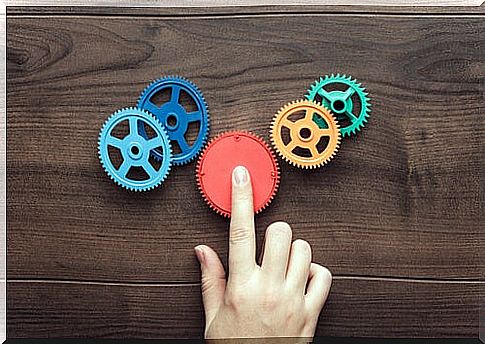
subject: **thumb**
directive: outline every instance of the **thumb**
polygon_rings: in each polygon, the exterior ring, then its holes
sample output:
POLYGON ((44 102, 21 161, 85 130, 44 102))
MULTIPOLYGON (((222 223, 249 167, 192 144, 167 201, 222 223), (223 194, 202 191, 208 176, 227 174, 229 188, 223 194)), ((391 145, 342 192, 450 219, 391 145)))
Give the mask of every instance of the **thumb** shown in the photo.
POLYGON ((226 280, 224 268, 216 252, 210 247, 204 245, 195 246, 195 253, 200 264, 202 276, 201 279, 201 288, 206 320, 206 324, 209 324, 215 316, 219 308, 223 301, 226 285, 226 280))

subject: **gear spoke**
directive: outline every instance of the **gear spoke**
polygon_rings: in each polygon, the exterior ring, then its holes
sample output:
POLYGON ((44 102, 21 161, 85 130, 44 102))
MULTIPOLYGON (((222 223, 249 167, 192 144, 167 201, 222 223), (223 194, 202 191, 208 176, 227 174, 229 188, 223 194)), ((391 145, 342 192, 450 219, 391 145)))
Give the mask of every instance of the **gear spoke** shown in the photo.
POLYGON ((190 149, 190 147, 186 140, 184 136, 180 136, 177 138, 177 142, 179 146, 182 151, 185 151, 190 149))
POLYGON ((108 135, 106 139, 106 143, 111 146, 112 146, 121 150, 123 145, 122 140, 111 135, 108 135))
POLYGON ((326 101, 332 101, 333 98, 332 97, 324 88, 320 88, 322 89, 319 89, 317 93, 322 97, 326 99, 328 100, 326 101))
MULTIPOLYGON (((171 142, 175 145, 180 146, 180 151, 173 155, 172 163, 176 165, 181 165, 190 162, 202 149, 208 136, 210 119, 206 102, 203 95, 195 84, 181 77, 175 76, 167 76, 159 79, 148 85, 142 93, 137 104, 139 108, 148 110, 154 114, 158 121, 165 125, 169 133, 171 142), (162 91, 170 91, 169 99, 166 103, 157 108, 150 104, 150 97, 162 91), (198 124, 199 126, 196 137, 188 144, 181 138, 191 131, 192 127, 191 123, 198 124), (181 103, 186 97, 192 101, 197 107, 187 111, 181 103), (177 119, 173 120, 172 114, 177 119), (169 120, 174 124, 168 124, 169 120)), ((157 150, 150 150, 151 156, 157 160, 163 160, 166 158, 157 150)), ((147 139, 146 132, 140 126, 140 135, 147 139)))
POLYGON ((286 118, 282 121, 282 125, 286 127, 291 130, 294 129, 295 125, 295 122, 290 121, 288 118, 286 118))
POLYGON ((152 150, 161 146, 160 138, 157 136, 147 141, 146 144, 148 150, 152 150))
POLYGON ((131 167, 131 164, 125 159, 118 169, 118 174, 122 177, 124 178, 128 172, 131 167))
POLYGON ((171 102, 178 103, 179 101, 180 91, 180 87, 177 85, 173 85, 171 89, 171 102))
POLYGON ((159 112, 160 108, 155 104, 149 100, 149 101, 146 102, 145 106, 145 110, 153 114, 157 114, 159 112))
POLYGON ((144 169, 151 179, 152 178, 156 178, 158 172, 148 160, 143 166, 144 169))
POLYGON ((344 97, 346 100, 350 97, 355 93, 355 90, 351 87, 349 87, 345 93, 344 97))
POLYGON ((297 146, 298 148, 298 144, 293 140, 291 141, 286 145, 286 149, 290 152, 292 152, 297 146))
POLYGON ((311 145, 308 147, 311 153, 313 158, 315 158, 319 156, 320 154, 317 149, 316 145, 311 145))
POLYGON ((348 111, 345 112, 345 113, 349 119, 350 119, 352 123, 356 122, 358 119, 352 112, 348 111))
POLYGON ((114 113, 105 123, 100 133, 98 151, 101 164, 108 175, 115 183, 129 190, 136 191, 147 191, 161 184, 169 173, 172 160, 170 142, 168 134, 155 116, 139 108, 125 108, 114 113), (149 158, 156 147, 160 147, 163 152, 163 159, 161 159, 158 171, 153 171, 145 167, 150 164, 149 158), (123 139, 118 138, 111 135, 112 130, 122 123, 128 122, 129 134, 123 139), (133 168, 142 168, 147 172, 148 179, 141 181, 129 173, 133 168), (121 154, 122 159, 122 163, 116 163, 117 158, 110 152, 109 145, 119 149, 121 154), (155 133, 153 139, 148 139, 145 133, 140 133, 146 126, 155 133))
POLYGON ((320 135, 321 136, 331 136, 333 133, 334 132, 330 129, 319 129, 318 132, 320 135))
POLYGON ((312 121, 313 119, 313 114, 314 110, 310 108, 306 109, 305 115, 305 119, 308 121, 312 121))
POLYGON ((189 122, 198 122, 202 121, 202 115, 201 111, 196 111, 188 113, 187 114, 187 118, 189 122))
POLYGON ((129 119, 129 123, 130 135, 134 135, 138 136, 138 119, 135 117, 130 117, 129 119))
POLYGON ((300 100, 286 105, 274 116, 271 132, 271 138, 276 149, 283 158, 295 166, 302 168, 314 168, 325 165, 336 154, 340 140, 340 131, 336 120, 328 109, 321 105, 308 100, 300 100), (290 131, 290 142, 286 141, 282 129, 288 117, 300 112, 305 112, 305 117, 298 120, 294 130, 290 131), (319 151, 322 136, 328 137, 327 149, 319 151), (320 128, 315 121, 315 118, 321 118, 320 128))
MULTIPOLYGON (((341 123, 340 131, 343 137, 354 135, 363 128, 368 119, 371 105, 368 97, 368 93, 361 83, 347 75, 336 74, 332 74, 320 78, 311 85, 305 98, 311 101, 317 101, 321 99, 324 107, 331 107, 331 110, 338 114, 340 119, 344 119, 346 123, 341 123), (360 106, 355 106, 360 103, 360 106)), ((317 126, 320 123, 316 122, 317 126)))

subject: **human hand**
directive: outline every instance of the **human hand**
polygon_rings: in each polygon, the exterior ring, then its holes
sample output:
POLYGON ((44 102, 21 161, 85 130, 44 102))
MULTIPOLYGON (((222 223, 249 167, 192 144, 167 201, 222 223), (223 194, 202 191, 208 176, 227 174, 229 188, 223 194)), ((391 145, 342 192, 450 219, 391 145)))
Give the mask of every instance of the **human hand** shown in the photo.
POLYGON ((232 207, 229 240, 228 277, 227 281, 222 263, 216 252, 208 246, 200 245, 194 248, 201 267, 202 277, 202 294, 206 319, 205 338, 211 339, 224 338, 300 337, 310 338, 314 336, 319 314, 328 296, 332 279, 331 272, 322 266, 311 262, 311 248, 305 240, 295 240, 292 244, 292 232, 290 226, 283 222, 275 222, 267 228, 262 262, 260 266, 256 263, 255 256, 256 248, 252 189, 249 173, 244 167, 239 166, 234 169, 232 177, 232 207))

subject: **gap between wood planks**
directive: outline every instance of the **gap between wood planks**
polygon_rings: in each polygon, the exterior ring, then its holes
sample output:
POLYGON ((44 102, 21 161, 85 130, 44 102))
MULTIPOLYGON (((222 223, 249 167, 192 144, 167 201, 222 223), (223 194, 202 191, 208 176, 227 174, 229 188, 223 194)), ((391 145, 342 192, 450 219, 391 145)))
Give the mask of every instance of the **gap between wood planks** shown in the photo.
MULTIPOLYGON (((200 282, 166 282, 162 283, 158 282, 145 282, 141 281, 125 282, 112 281, 71 279, 42 279, 22 278, 8 279, 7 277, 7 283, 33 283, 70 284, 101 285, 124 286, 166 287, 175 287, 200 286, 200 282)), ((348 275, 338 275, 333 277, 334 280, 349 280, 378 281, 404 283, 419 283, 442 284, 481 284, 485 285, 485 280, 457 279, 420 278, 387 277, 348 275)))
POLYGON ((478 14, 473 12, 467 13, 457 13, 453 14, 433 13, 423 14, 410 12, 408 13, 401 12, 397 13, 391 12, 382 12, 378 13, 366 12, 330 12, 326 13, 318 12, 311 12, 291 13, 287 12, 283 13, 278 12, 272 13, 265 12, 263 13, 220 14, 195 14, 191 15, 183 14, 165 15, 123 14, 84 14, 76 13, 72 14, 44 13, 37 15, 31 13, 27 14, 7 14, 7 17, 24 18, 43 18, 43 19, 55 17, 62 18, 114 18, 112 19, 129 18, 162 19, 181 19, 185 20, 192 19, 218 19, 216 18, 232 19, 258 17, 264 18, 297 16, 304 17, 306 16, 311 17, 319 16, 323 17, 327 16, 364 17, 407 17, 411 16, 417 18, 432 18, 436 17, 445 18, 470 18, 474 19, 479 18, 484 18, 485 15, 478 14))
POLYGON ((165 18, 178 18, 182 19, 197 18, 220 18, 254 17, 295 16, 305 15, 314 16, 318 15, 367 16, 417 16, 421 17, 460 16, 482 16, 485 12, 485 7, 483 3, 481 6, 424 6, 420 7, 398 6, 345 5, 293 5, 269 6, 263 5, 219 7, 215 6, 199 7, 117 7, 108 6, 106 7, 84 6, 65 7, 59 6, 46 7, 26 6, 10 6, 7 10, 7 15, 13 17, 33 16, 38 17, 64 16, 71 17, 79 16, 88 17, 126 17, 165 18))

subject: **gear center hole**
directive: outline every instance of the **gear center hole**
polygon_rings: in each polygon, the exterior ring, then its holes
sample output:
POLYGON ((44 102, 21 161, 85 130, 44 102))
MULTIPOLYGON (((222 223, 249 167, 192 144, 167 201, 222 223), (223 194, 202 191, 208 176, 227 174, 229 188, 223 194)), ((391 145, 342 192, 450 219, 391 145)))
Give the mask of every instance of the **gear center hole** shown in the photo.
POLYGON ((128 149, 128 156, 132 159, 137 160, 141 158, 142 156, 142 148, 139 143, 135 142, 134 142, 132 143, 131 143, 128 149))
POLYGON ((311 134, 311 130, 308 128, 302 128, 299 133, 300 135, 303 139, 307 139, 310 138, 311 134))
POLYGON ((345 109, 345 105, 344 101, 340 100, 335 100, 332 104, 333 109, 337 112, 341 112, 345 109))
POLYGON ((172 114, 169 114, 167 117, 167 125, 170 127, 174 128, 176 127, 178 123, 178 119, 176 115, 172 114))

